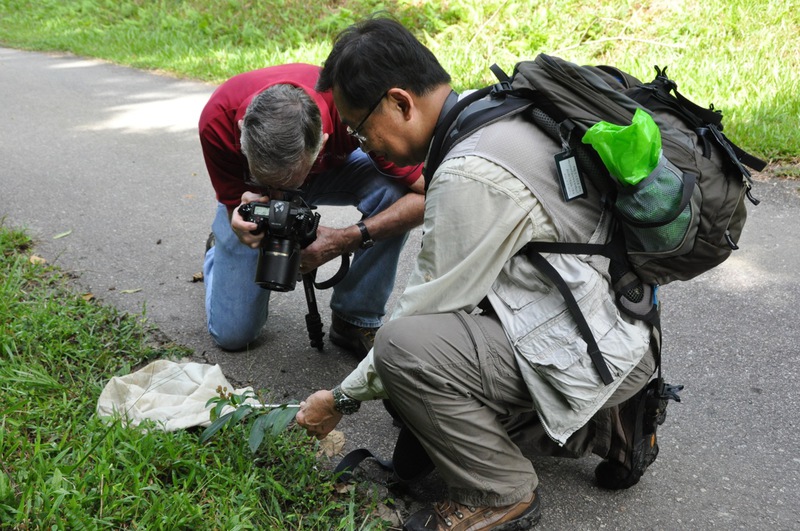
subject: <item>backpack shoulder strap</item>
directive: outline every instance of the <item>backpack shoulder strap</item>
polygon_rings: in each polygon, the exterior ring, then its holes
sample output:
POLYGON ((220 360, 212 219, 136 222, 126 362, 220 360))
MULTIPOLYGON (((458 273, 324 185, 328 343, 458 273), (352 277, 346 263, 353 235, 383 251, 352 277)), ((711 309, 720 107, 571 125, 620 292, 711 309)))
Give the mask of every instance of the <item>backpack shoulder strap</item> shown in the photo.
POLYGON ((443 109, 444 115, 439 120, 435 128, 430 150, 423 171, 423 175, 425 179, 425 188, 427 188, 433 175, 447 152, 444 148, 444 143, 452 124, 466 107, 489 94, 491 87, 486 87, 459 100, 448 109, 443 109))
POLYGON ((433 175, 447 154, 457 142, 484 126, 521 111, 533 103, 528 99, 513 95, 509 83, 499 83, 481 89, 469 94, 461 99, 447 111, 437 124, 426 163, 423 172, 426 190, 433 175))

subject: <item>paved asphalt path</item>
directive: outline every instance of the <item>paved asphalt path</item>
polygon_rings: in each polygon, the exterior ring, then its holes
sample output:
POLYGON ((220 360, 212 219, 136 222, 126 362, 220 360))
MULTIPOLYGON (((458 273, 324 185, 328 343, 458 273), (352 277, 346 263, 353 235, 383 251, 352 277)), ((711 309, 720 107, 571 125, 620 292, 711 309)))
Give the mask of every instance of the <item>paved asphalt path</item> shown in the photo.
MULTIPOLYGON (((0 131, 0 216, 6 226, 24 227, 37 239, 37 253, 77 276, 77 289, 126 312, 145 314, 171 340, 192 350, 195 361, 219 364, 232 383, 270 390, 276 399, 302 399, 317 388, 331 388, 356 364, 352 356, 328 343, 323 354, 309 347, 304 324, 306 309, 302 290, 274 295, 264 340, 246 353, 225 353, 214 346, 204 328, 203 284, 191 282, 198 272, 215 205, 195 130, 200 110, 215 87, 71 56, 24 52, 0 48, 0 97, 3 127, 0 131)), ((800 183, 760 178, 755 193, 763 202, 752 209, 739 250, 721 267, 695 280, 663 287, 666 372, 670 381, 684 384, 683 403, 670 405, 667 423, 659 430, 661 454, 637 487, 618 493, 601 491, 590 483, 597 458, 581 460, 536 459, 543 505, 542 529, 800 529, 800 456, 797 451, 800 327, 797 323, 800 289, 797 279, 800 232, 800 183)), ((377 401, 339 425, 348 439, 347 450, 364 445, 388 457, 396 432, 377 401)), ((322 210, 323 222, 336 227, 352 223, 358 215, 353 209, 322 210)), ((414 231, 401 261, 398 289, 406 282, 420 234, 414 231)), ((329 292, 317 293, 326 330, 330 321, 329 292)), ((436 487, 413 492, 419 502, 436 487)))

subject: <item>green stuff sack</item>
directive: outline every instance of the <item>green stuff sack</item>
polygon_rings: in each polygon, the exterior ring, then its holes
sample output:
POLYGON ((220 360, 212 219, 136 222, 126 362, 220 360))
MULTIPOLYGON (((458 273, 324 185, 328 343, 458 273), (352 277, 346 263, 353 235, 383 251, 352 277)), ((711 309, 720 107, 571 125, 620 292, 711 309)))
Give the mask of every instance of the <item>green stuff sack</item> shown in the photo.
POLYGON ((582 143, 591 145, 597 152, 610 174, 624 185, 634 185, 647 177, 658 165, 661 154, 661 137, 659 129, 652 117, 641 109, 636 109, 631 125, 619 125, 604 121, 599 122, 587 130, 583 137, 582 143))
POLYGON ((620 185, 614 208, 617 214, 624 221, 622 225, 629 253, 656 253, 662 256, 682 255, 689 252, 699 223, 699 190, 695 193, 693 179, 687 180, 685 175, 663 157, 660 129, 651 116, 641 108, 637 108, 629 125, 619 125, 605 121, 600 121, 588 129, 582 139, 582 143, 591 145, 599 156, 609 173, 620 185))

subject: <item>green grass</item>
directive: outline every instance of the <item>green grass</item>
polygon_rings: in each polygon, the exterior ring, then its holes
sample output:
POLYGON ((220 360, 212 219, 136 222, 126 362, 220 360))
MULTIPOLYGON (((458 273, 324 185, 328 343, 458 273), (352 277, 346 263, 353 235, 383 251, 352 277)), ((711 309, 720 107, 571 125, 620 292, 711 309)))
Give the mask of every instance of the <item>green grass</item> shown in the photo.
POLYGON ((143 317, 129 316, 74 295, 67 276, 50 266, 32 263, 32 243, 22 232, 9 230, 0 223, 0 529, 225 529, 319 529, 381 529, 381 521, 361 525, 375 504, 365 495, 337 494, 329 473, 319 471, 315 442, 298 429, 290 429, 278 437, 268 437, 255 456, 250 452, 244 426, 235 424, 206 444, 199 444, 199 429, 167 433, 146 425, 134 428, 96 418, 94 411, 101 391, 111 376, 127 374, 152 358, 179 358, 187 353, 177 346, 155 343, 143 317))
POLYGON ((297 0, 0 0, 0 44, 30 49, 67 51, 145 69, 161 70, 179 76, 218 83, 235 74, 268 65, 296 61, 319 63, 326 57, 333 36, 351 22, 383 8, 405 23, 439 56, 459 89, 485 84, 492 79, 487 67, 495 62, 509 71, 517 61, 544 51, 579 63, 614 64, 647 81, 653 74, 653 65, 666 66, 684 94, 702 105, 712 104, 724 112, 727 134, 741 146, 771 160, 790 160, 800 157, 800 136, 796 131, 800 107, 800 0, 708 0, 702 3, 685 0, 459 0, 437 1, 407 0, 329 0, 325 3, 297 0))
MULTIPOLYGON (((447 0, 329 0, 321 3, 302 0, 0 0, 0 43, 5 46, 44 51, 62 51, 217 84, 242 71, 292 61, 322 63, 334 35, 352 21, 384 8, 410 27, 434 51, 453 76, 457 90, 490 83, 489 65, 495 62, 509 71, 517 61, 544 51, 579 63, 614 64, 645 80, 653 75, 652 65, 666 66, 686 96, 703 105, 712 103, 725 114, 726 133, 743 147, 779 163, 780 175, 796 178, 800 146, 797 124, 800 117, 800 0, 635 0, 447 0)), ((149 359, 186 355, 176 346, 155 343, 142 317, 125 315, 72 294, 67 276, 47 266, 30 263, 31 241, 22 233, 5 229, 0 222, 0 529, 380 529, 383 524, 368 516, 375 502, 364 496, 336 493, 329 478, 318 471, 314 443, 296 429, 267 441, 255 456, 250 453, 244 426, 234 426, 203 446, 197 433, 123 428, 119 423, 106 424, 92 415, 100 392, 110 376, 128 373, 149 359)))

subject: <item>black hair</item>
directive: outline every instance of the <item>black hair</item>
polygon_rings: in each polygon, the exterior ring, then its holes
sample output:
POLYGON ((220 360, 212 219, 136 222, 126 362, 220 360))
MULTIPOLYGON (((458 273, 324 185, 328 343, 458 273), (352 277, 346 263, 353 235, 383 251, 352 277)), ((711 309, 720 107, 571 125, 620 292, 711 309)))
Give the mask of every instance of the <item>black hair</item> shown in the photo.
POLYGON ((451 78, 430 50, 415 38, 412 33, 396 20, 381 16, 374 16, 350 26, 337 36, 332 49, 324 64, 316 89, 320 91, 332 90, 335 86, 348 104, 356 108, 364 108, 377 99, 390 88, 399 87, 419 95, 424 95, 438 86, 450 82, 451 78))

